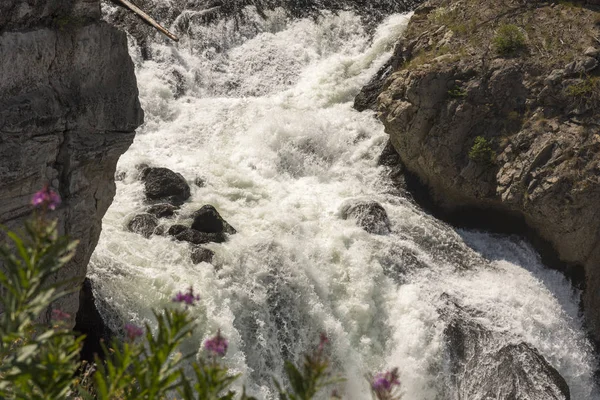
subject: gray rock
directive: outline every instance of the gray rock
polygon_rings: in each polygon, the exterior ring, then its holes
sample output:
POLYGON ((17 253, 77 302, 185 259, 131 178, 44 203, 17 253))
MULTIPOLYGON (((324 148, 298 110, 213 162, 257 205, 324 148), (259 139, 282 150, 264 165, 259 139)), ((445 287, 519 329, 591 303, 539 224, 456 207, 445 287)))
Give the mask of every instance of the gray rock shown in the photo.
POLYGON ((485 400, 493 398, 504 399, 558 400, 570 400, 570 390, 565 380, 535 348, 523 342, 498 346, 505 339, 476 322, 477 312, 460 306, 454 300, 448 299, 448 307, 440 311, 447 324, 444 333, 445 355, 450 372, 448 386, 453 393, 448 397, 463 400, 485 400))
MULTIPOLYGON (((53 0, 41 1, 1 0, 0 5, 0 134, 0 222, 11 228, 20 228, 31 213, 30 197, 50 181, 63 198, 63 205, 51 214, 58 219, 60 232, 80 241, 76 256, 57 278, 72 281, 73 288, 79 288, 86 274, 87 265, 99 238, 103 217, 115 194, 114 176, 118 159, 132 143, 135 130, 143 121, 133 64, 129 56, 126 34, 100 20, 100 0, 53 0)), ((78 309, 78 293, 64 297, 52 306, 72 315, 71 327, 78 309)))
POLYGON ((160 204, 152 205, 145 211, 148 213, 153 215, 158 218, 166 218, 173 217, 176 211, 180 208, 171 204, 165 203, 160 204))
POLYGON ((179 224, 175 224, 170 227, 167 232, 170 235, 175 236, 187 230, 189 227, 179 224))
POLYGON ((222 233, 210 233, 200 232, 194 229, 189 228, 182 225, 174 225, 169 228, 167 233, 172 236, 179 241, 185 241, 190 243, 199 245, 213 242, 216 243, 224 243, 227 239, 226 235, 222 233))
POLYGON ((588 56, 589 57, 598 58, 600 55, 600 49, 590 46, 584 51, 584 55, 588 56))
POLYGON ((194 183, 197 187, 201 188, 206 186, 206 182, 204 178, 200 177, 196 177, 195 181, 194 179, 194 183))
POLYGON ((191 228, 203 233, 220 233, 235 234, 236 230, 228 223, 224 220, 213 206, 209 205, 205 205, 193 214, 194 219, 191 228))
POLYGON ((374 201, 362 201, 344 205, 341 210, 341 215, 343 219, 352 219, 356 220, 356 223, 366 231, 375 234, 381 234, 381 235, 390 233, 390 222, 387 213, 381 204, 374 201))
POLYGON ((211 250, 203 247, 197 246, 199 247, 194 247, 192 250, 191 257, 192 261, 194 264, 198 264, 204 262, 208 263, 212 263, 213 258, 215 253, 211 250))
POLYGON ((152 235, 159 224, 158 219, 154 216, 150 214, 141 214, 137 215, 131 219, 127 226, 130 231, 141 235, 148 238, 152 235))
POLYGON ((187 182, 183 176, 166 168, 147 168, 142 171, 142 179, 145 185, 145 193, 148 200, 155 201, 164 201, 177 206, 181 204, 190 197, 190 188, 187 182))

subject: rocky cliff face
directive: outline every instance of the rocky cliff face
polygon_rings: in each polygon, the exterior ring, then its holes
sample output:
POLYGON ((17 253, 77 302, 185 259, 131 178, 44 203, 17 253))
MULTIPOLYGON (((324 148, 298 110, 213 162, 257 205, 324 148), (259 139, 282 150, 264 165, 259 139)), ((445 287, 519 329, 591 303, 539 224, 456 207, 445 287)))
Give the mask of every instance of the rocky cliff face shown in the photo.
POLYGON ((585 273, 584 305, 589 324, 596 338, 600 339, 600 157, 599 114, 595 111, 600 104, 600 41, 600 14, 595 6, 582 2, 552 4, 534 1, 466 1, 430 0, 418 9, 385 74, 362 94, 363 103, 374 96, 367 90, 379 90, 378 111, 404 166, 428 186, 437 205, 450 212, 466 208, 492 211, 520 217, 545 240, 549 241, 565 264, 583 266, 585 273))
MULTIPOLYGON (((62 195, 63 204, 53 215, 58 218, 61 231, 80 241, 75 258, 61 274, 70 278, 76 277, 75 285, 80 286, 85 277, 87 264, 96 245, 101 229, 101 221, 115 194, 114 173, 118 159, 132 143, 135 129, 143 122, 143 113, 139 105, 136 78, 128 52, 125 34, 101 20, 99 0, 3 0, 0 5, 0 222, 12 228, 19 228, 31 212, 30 200, 33 193, 47 183, 62 195)), ((74 316, 78 308, 78 293, 64 299, 58 307, 74 316)))

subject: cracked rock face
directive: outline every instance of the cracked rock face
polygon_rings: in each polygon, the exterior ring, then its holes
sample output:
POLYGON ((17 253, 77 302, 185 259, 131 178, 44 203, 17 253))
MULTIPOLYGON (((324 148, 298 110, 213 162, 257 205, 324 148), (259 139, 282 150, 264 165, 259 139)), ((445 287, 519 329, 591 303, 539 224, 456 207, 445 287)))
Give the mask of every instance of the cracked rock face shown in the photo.
MULTIPOLYGON (((89 259, 97 243, 101 228, 101 221, 115 194, 114 173, 118 159, 131 145, 136 128, 144 121, 138 98, 137 84, 133 66, 129 56, 125 34, 101 20, 99 0, 50 0, 43 2, 20 0, 2 0, 0 8, 0 222, 11 228, 19 228, 32 212, 29 204, 32 194, 47 183, 61 195, 63 203, 52 215, 58 219, 61 232, 80 241, 75 258, 61 273, 61 278, 77 278, 75 285, 80 286, 84 279, 89 259)), ((78 293, 63 299, 53 308, 60 308, 74 317, 78 308, 78 293)))

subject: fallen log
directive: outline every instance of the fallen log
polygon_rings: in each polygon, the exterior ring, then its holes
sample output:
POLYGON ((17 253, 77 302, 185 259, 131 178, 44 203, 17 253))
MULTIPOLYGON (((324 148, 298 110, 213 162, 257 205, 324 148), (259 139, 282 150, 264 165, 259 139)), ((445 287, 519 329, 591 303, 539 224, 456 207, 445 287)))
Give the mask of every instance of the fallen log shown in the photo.
POLYGON ((119 3, 137 15, 143 20, 147 23, 152 26, 159 31, 172 40, 178 42, 179 38, 168 30, 162 26, 146 13, 134 4, 127 0, 113 0, 114 2, 119 3))

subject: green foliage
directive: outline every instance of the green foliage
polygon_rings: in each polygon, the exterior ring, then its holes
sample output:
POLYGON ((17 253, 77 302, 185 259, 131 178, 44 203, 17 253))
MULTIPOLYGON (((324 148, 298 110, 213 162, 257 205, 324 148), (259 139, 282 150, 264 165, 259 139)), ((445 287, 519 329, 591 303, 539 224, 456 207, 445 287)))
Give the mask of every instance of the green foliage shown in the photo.
POLYGON ((490 165, 494 163, 496 157, 496 153, 492 149, 490 144, 487 139, 481 136, 476 137, 473 145, 468 154, 469 159, 479 164, 486 165, 490 165))
POLYGON ((499 27, 493 40, 493 45, 496 52, 502 56, 512 56, 526 47, 526 40, 524 35, 518 26, 511 24, 504 24, 499 27))
MULTIPOLYGON (((94 375, 95 389, 95 398, 99 400, 108 400, 117 398, 130 400, 139 399, 158 399, 165 398, 169 392, 182 385, 183 373, 183 361, 190 358, 192 354, 185 356, 173 356, 185 337, 191 333, 193 325, 186 311, 172 310, 161 314, 153 312, 158 323, 158 330, 155 336, 151 334, 150 326, 146 325, 146 336, 147 346, 143 346, 131 341, 119 346, 114 342, 111 352, 105 351, 110 355, 105 363, 97 359, 97 371, 94 375)), ((92 395, 87 392, 88 398, 92 395)))
POLYGON ((589 76, 577 83, 567 87, 566 92, 569 96, 573 97, 580 103, 590 106, 595 106, 600 104, 600 77, 595 77, 589 76))
POLYGON ((313 354, 306 356, 301 370, 289 361, 285 361, 285 370, 291 386, 292 392, 283 391, 280 384, 276 379, 274 382, 280 394, 280 400, 310 400, 321 390, 326 387, 342 381, 343 379, 333 376, 330 370, 330 364, 329 360, 324 354, 324 346, 326 339, 322 337, 318 350, 313 354))
POLYGON ((75 339, 71 333, 59 325, 47 327, 36 322, 43 311, 53 302, 68 293, 61 288, 64 283, 58 284, 53 282, 55 274, 73 257, 76 243, 57 235, 55 222, 46 223, 40 215, 34 222, 27 222, 23 239, 13 232, 6 232, 14 250, 7 244, 0 245, 0 256, 3 262, 3 267, 0 271, 0 306, 4 311, 0 317, 0 399, 62 399, 69 393, 73 375, 76 370, 81 339, 75 339))
POLYGON ((467 96, 467 92, 463 89, 459 87, 455 87, 455 88, 448 90, 448 95, 452 98, 464 98, 467 96))

